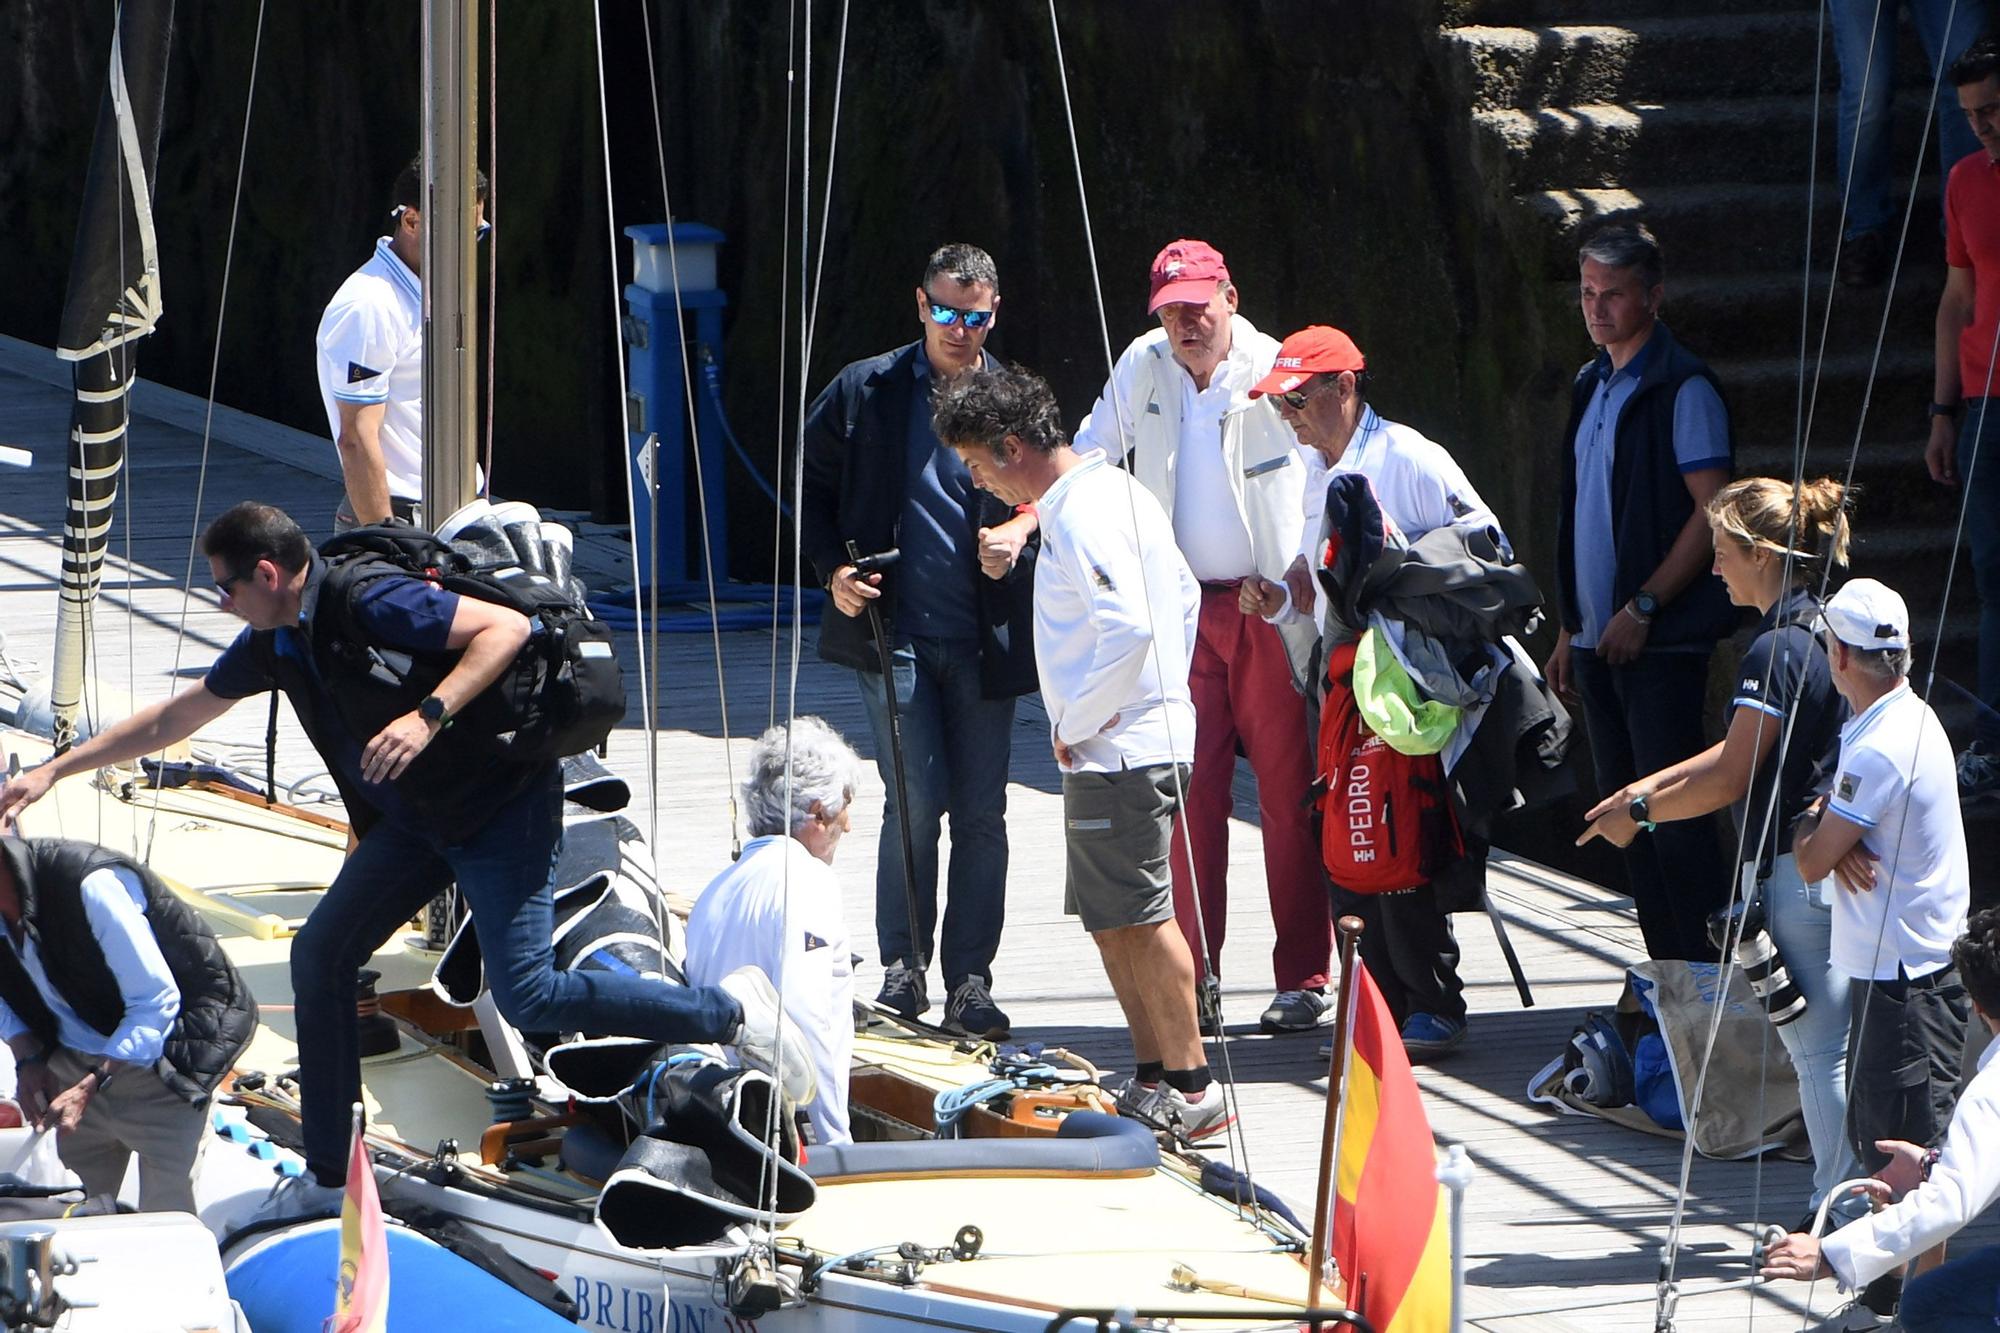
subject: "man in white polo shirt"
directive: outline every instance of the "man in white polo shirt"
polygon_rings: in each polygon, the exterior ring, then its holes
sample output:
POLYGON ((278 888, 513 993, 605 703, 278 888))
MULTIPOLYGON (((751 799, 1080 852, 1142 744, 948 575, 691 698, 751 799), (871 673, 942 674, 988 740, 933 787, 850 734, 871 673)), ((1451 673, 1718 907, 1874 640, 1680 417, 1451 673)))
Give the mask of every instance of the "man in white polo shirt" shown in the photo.
POLYGON ((975 484, 1013 505, 1034 503, 1043 540, 1034 586, 1034 638, 1038 676, 1062 779, 1066 835, 1066 911, 1079 917, 1096 945, 1130 1030, 1138 1068, 1122 1104, 1194 1141, 1223 1131, 1233 1118, 1225 1088, 1211 1076, 1198 1031, 1193 954, 1176 923, 1168 859, 1175 815, 1188 787, 1196 720, 1187 682, 1202 600, 1159 502, 1101 452, 1077 453, 1065 438, 1054 395, 1043 380, 1021 369, 974 370, 939 392, 934 402, 933 430, 963 460, 975 484))
MULTIPOLYGON (((423 422, 422 335, 422 162, 420 156, 401 171, 392 194, 392 234, 378 239, 373 256, 342 284, 325 310, 316 335, 318 380, 347 490, 333 520, 336 530, 395 517, 421 523, 423 422)), ((489 229, 483 218, 488 184, 482 171, 476 181, 478 234, 482 239, 489 229)))
POLYGON ((1874 579, 1850 580, 1826 605, 1827 649, 1834 684, 1854 713, 1842 730, 1838 767, 1821 809, 1798 824, 1793 845, 1800 875, 1810 884, 1841 868, 1832 913, 1831 964, 1857 983, 1850 988, 1848 1133, 1860 1161, 1872 1172, 1887 1164, 1877 1141, 1904 1140, 1933 1147, 1945 1132, 1956 1096, 1969 1005, 1950 951, 1968 920, 1969 875, 1952 748, 1933 711, 1907 684, 1911 647, 1906 606, 1899 594, 1874 579), (1872 876, 1848 855, 1858 847, 1872 867, 1872 876), (1922 1053, 1924 1068, 1912 1068, 1915 1053, 1922 1053))

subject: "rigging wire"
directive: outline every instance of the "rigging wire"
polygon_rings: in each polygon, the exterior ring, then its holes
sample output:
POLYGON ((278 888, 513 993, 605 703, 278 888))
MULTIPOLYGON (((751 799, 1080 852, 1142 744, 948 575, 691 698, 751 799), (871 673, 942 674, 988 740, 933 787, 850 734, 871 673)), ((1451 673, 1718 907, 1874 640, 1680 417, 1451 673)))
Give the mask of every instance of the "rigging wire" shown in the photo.
MULTIPOLYGON (((794 100, 797 83, 791 61, 797 38, 797 0, 793 0, 788 10, 785 88, 785 131, 780 199, 781 237, 776 268, 780 300, 778 322, 780 340, 789 322, 791 289, 785 278, 790 256, 792 218, 786 204, 790 198, 793 157, 794 100)), ((786 473, 787 357, 777 356, 774 475, 782 486, 786 473)), ((771 604, 770 642, 766 728, 776 725, 779 646, 781 639, 781 600, 774 596, 771 604)), ((771 568, 775 585, 782 562, 782 541, 785 528, 782 506, 778 506, 779 518, 773 522, 771 568)), ((794 578, 794 597, 803 591, 794 578)))
MULTIPOLYGON (((611 123, 608 114, 601 0, 592 0, 593 26, 605 196, 605 215, 614 347, 622 347, 620 269, 610 146, 611 123)), ((652 673, 655 665, 645 634, 634 634, 637 652, 643 729, 648 741, 649 763, 654 763, 656 725, 652 673)), ((619 387, 619 457, 630 447, 630 426, 624 410, 630 394, 624 357, 617 354, 614 358, 619 387)), ((640 614, 639 591, 645 585, 641 574, 639 544, 632 544, 632 559, 635 618, 640 614)), ((658 783, 649 782, 647 795, 649 827, 658 828, 658 783)), ((638 512, 631 466, 623 468, 628 512, 638 512)), ((664 902, 656 899, 654 909, 662 940, 667 939, 664 902)))
MULTIPOLYGON (((693 462, 716 681, 720 712, 720 728, 727 783, 726 791, 732 862, 741 856, 742 845, 733 754, 730 743, 734 733, 729 723, 728 698, 722 650, 720 609, 716 594, 714 536, 709 526, 709 512, 690 353, 687 341, 673 209, 667 172, 650 0, 642 0, 641 10, 656 152, 663 206, 667 221, 667 244, 688 435, 693 462)), ((649 781, 658 786, 657 745, 649 735, 649 781)), ((651 528, 657 545, 659 528, 657 514, 651 528)), ((657 637, 657 609, 650 631, 657 637)), ((648 833, 657 846, 657 827, 648 833)))
POLYGON ((489 499, 493 492, 494 462, 497 326, 497 308, 499 292, 497 254, 500 242, 497 227, 497 199, 499 195, 498 108, 497 88, 498 70, 497 12, 499 0, 489 0, 487 19, 488 38, 488 192, 485 204, 486 221, 496 229, 487 250, 488 282, 486 313, 487 328, 485 406, 484 492, 489 499))
MULTIPOLYGON (((1842 485, 1844 510, 1851 491, 1861 445, 1900 274, 1935 115, 1936 97, 1942 83, 1943 64, 1935 63, 1927 108, 1884 301, 1853 439, 1848 454, 1842 485)), ((1684 1148, 1673 1219, 1663 1252, 1660 1284, 1657 1294, 1656 1321, 1660 1327, 1670 1327, 1674 1280, 1691 1170, 1694 1136, 1691 1125, 1684 1148)), ((1736 964, 1735 945, 1740 936, 1742 923, 1740 914, 1725 947, 1717 1005, 1712 1015, 1692 1105, 1695 1116, 1699 1114, 1701 1098, 1717 1038, 1723 1005, 1719 1002, 1736 964)), ((1924 694, 1928 695, 1939 657, 1957 551, 1962 541, 1970 485, 1961 497, 1958 527, 1954 533, 1953 560, 1948 562, 1944 594, 1939 610, 1924 694)), ((1808 410, 1798 434, 1794 453, 1792 541, 1785 554, 1787 576, 1799 542, 1802 524, 1799 496, 1812 418, 1808 410)), ((1800 700, 1795 697, 1787 711, 1779 747, 1771 763, 1780 766, 1790 742, 1800 700)), ((1899 860, 1909 812, 1906 805, 1889 857, 1882 862, 1884 875, 1892 877, 1899 860)), ((1819 363, 1815 371, 1815 399, 1817 394, 1818 374, 1823 369, 1825 340, 1830 326, 1834 284, 1829 284, 1827 311, 1821 333, 1819 363)), ((1885 899, 1876 934, 1873 963, 1879 963, 1889 920, 1888 905, 1885 899)), ((1833 561, 1828 559, 1821 571, 1817 597, 1823 604, 1831 579, 1833 561)), ((1810 261, 1811 199, 1813 189, 1809 186, 1806 299, 1810 303, 1811 274, 1810 261)), ((1774 780, 1766 810, 1763 837, 1768 839, 1771 821, 1775 814, 1776 784, 1774 780)), ((1987 392, 1992 391, 1993 357, 2000 354, 2000 330, 1996 330, 1995 344, 1989 356, 1987 392)), ((1816 78, 1813 144, 1817 163, 1819 82, 1816 78)), ((1922 746, 1921 733, 1911 755, 1911 767, 1914 774, 1922 746)), ((1853 1038, 1857 1043, 1866 1029, 1867 1013, 1865 1008, 1853 1038)), ((1976 464, 1979 436, 1976 430, 1968 474, 1976 464)), ((1840 231, 1844 234, 1848 195, 1843 193, 1840 231)), ((1850 1098, 1857 1069, 1850 1067, 1846 1073, 1850 1098)), ((1954 0, 1946 14, 1945 27, 1949 29, 1958 1, 1954 0)), ((1872 34, 1867 69, 1873 65, 1876 43, 1872 34)), ((1851 193, 1853 174, 1851 164, 1845 189, 1851 193)), ((1801 385, 1804 377, 1803 332, 1802 328, 1801 385)), ((1864 72, 1862 99, 1865 104, 1867 84, 1864 72)), ((1758 1181, 1761 1191, 1761 1162, 1758 1181)), ((1876 12, 1879 21, 1880 0, 1876 12)))
MULTIPOLYGON (((1231 1118, 1225 1138, 1231 1166, 1250 1176, 1247 1136, 1235 1083, 1229 1036, 1221 1018, 1219 987, 1207 943, 1209 938, 1203 914, 1186 808, 1186 795, 1180 763, 1171 764, 1177 808, 1175 817, 1180 826, 1198 937, 1203 943, 1198 964, 1201 993, 1217 995, 1217 1036, 1214 1041, 1222 1063, 1221 1082, 1231 1118)), ((1109 338, 1107 316, 1076 127, 1055 0, 1048 0, 1048 13, 1065 120, 1074 169, 1101 342, 1109 377, 1116 374, 1116 361, 1109 338)), ((1146 581, 1139 581, 1149 629, 1157 640, 1157 622, 1146 581)), ((1128 520, 1137 539, 1136 480, 1127 488, 1128 520)), ((1169 753, 1178 753, 1170 714, 1165 718, 1169 753)), ((1241 1199, 1237 1200, 1239 1214, 1245 1209, 1241 1199)))
MULTIPOLYGON (((239 225, 249 137, 254 110, 266 10, 265 0, 259 0, 227 236, 206 395, 193 517, 183 578, 181 607, 176 624, 171 676, 178 679, 187 636, 187 615, 193 592, 199 549, 200 522, 212 444, 217 382, 233 266, 233 257, 239 225)), ((140 861, 148 864, 157 828, 162 789, 157 786, 152 793, 140 861)))

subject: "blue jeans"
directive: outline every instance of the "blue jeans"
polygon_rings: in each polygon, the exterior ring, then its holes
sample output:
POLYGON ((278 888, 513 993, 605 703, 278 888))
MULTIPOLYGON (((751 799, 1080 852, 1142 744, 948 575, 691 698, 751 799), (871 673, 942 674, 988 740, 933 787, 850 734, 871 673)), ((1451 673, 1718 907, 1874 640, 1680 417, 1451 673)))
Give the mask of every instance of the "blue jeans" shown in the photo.
POLYGON ((1907 1333, 1989 1333, 2000 1325, 2000 1246, 1990 1246, 1952 1260, 1906 1284, 1898 1310, 1899 1326, 1907 1333))
POLYGON ((579 1031, 681 1042, 724 1042, 732 1037, 743 1016, 738 1002, 717 988, 688 989, 651 978, 600 971, 557 972, 553 967, 551 874, 561 842, 561 790, 553 768, 547 778, 504 805, 477 831, 455 845, 395 820, 383 820, 364 836, 292 942, 291 969, 299 1050, 302 1127, 307 1165, 320 1184, 341 1185, 347 1176, 351 1106, 362 1098, 355 1012, 356 971, 433 897, 455 879, 478 932, 488 985, 501 1014, 527 1032, 579 1031))
MULTIPOLYGON (((1808 1004, 1803 1015, 1776 1029, 1797 1074, 1802 1113, 1814 1159, 1812 1207, 1840 1182, 1863 1174, 1846 1136, 1846 1060, 1849 1020, 1848 978, 1830 968, 1831 908, 1821 891, 1832 888, 1831 883, 1807 884, 1800 877, 1791 853, 1775 858, 1770 876, 1763 882, 1762 895, 1769 931, 1788 972, 1808 1004)), ((1840 1210, 1843 1217, 1859 1216, 1866 1208, 1857 1200, 1840 1210)))
MULTIPOLYGON (((944 816, 948 814, 952 849, 940 949, 944 978, 950 986, 976 973, 989 981, 1003 923, 1008 851, 1004 816, 1014 700, 981 697, 979 651, 974 643, 917 638, 895 652, 892 663, 905 767, 916 882, 917 931, 926 964, 937 929, 938 844, 944 816)), ((856 671, 856 683, 868 715, 885 796, 876 881, 876 925, 883 965, 903 961, 912 951, 887 703, 880 673, 856 671)))
MULTIPOLYGON (((1965 528, 1980 607, 1977 660, 1977 693, 1981 707, 1975 722, 1975 737, 1988 752, 2000 752, 2000 394, 1990 397, 1968 397, 1959 427, 1955 460, 1961 485, 1967 487, 1965 528)), ((1964 392, 1975 395, 1984 385, 1967 385, 1964 392)))
POLYGON ((1938 81, 1935 124, 1931 132, 1943 174, 1979 145, 1959 107, 1947 68, 1983 30, 1984 3, 1970 0, 1932 0, 1831 0, 1834 45, 1840 70, 1838 159, 1840 182, 1849 190, 1845 232, 1849 237, 1887 226, 1899 212, 1901 202, 1892 197, 1892 182, 1907 163, 1892 161, 1891 115, 1895 92, 1899 8, 1908 8, 1932 70, 1947 69, 1938 81))
MULTIPOLYGON (((1704 749, 1703 724, 1709 653, 1648 651, 1626 666, 1609 666, 1591 650, 1573 650, 1570 656, 1572 676, 1583 707, 1597 785, 1605 795, 1704 749)), ((1730 875, 1712 820, 1705 818, 1661 823, 1655 832, 1638 836, 1622 855, 1649 958, 1714 961, 1717 952, 1707 940, 1706 919, 1729 898, 1730 875)))

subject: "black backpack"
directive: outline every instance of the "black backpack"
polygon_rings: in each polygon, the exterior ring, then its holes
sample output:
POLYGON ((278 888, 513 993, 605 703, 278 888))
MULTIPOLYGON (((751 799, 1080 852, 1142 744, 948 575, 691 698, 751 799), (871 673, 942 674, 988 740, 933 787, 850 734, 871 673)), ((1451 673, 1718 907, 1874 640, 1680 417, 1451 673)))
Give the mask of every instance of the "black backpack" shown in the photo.
POLYGON ((318 549, 328 568, 314 615, 314 640, 336 655, 362 660, 362 674, 378 683, 387 712, 375 726, 412 708, 456 664, 455 652, 425 659, 367 646, 352 617, 357 598, 372 581, 385 576, 414 576, 452 593, 508 607, 529 618, 534 633, 499 678, 453 718, 453 726, 474 732, 494 757, 531 764, 600 749, 626 712, 625 688, 610 629, 590 613, 574 580, 564 583, 515 563, 478 561, 424 530, 403 524, 365 525, 334 536, 318 549))

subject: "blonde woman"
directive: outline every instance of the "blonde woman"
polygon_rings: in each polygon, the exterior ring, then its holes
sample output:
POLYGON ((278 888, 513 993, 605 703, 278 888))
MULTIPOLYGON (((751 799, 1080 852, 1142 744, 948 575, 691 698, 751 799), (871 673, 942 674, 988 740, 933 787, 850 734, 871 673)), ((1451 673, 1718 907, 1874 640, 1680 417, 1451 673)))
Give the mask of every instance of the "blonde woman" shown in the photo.
POLYGON ((1742 837, 1744 896, 1756 895, 1781 958, 1807 1006, 1777 1029, 1799 1077, 1802 1110, 1815 1161, 1814 1204, 1838 1181, 1861 1173, 1844 1133, 1848 1015, 1847 980, 1829 967, 1832 879, 1872 885, 1874 872, 1864 856, 1849 856, 1825 882, 1804 883, 1790 854, 1792 826, 1813 802, 1849 710, 1834 688, 1818 633, 1819 606, 1814 596, 1827 560, 1845 566, 1849 535, 1841 483, 1827 478, 1800 485, 1760 476, 1736 481, 1719 491, 1707 507, 1715 554, 1714 566, 1735 605, 1755 607, 1764 617, 1743 659, 1725 739, 1684 761, 1639 779, 1594 806, 1579 845, 1597 836, 1622 847, 1661 822, 1698 818, 1730 804, 1742 837), (1780 749, 1789 719, 1792 735, 1780 749))

